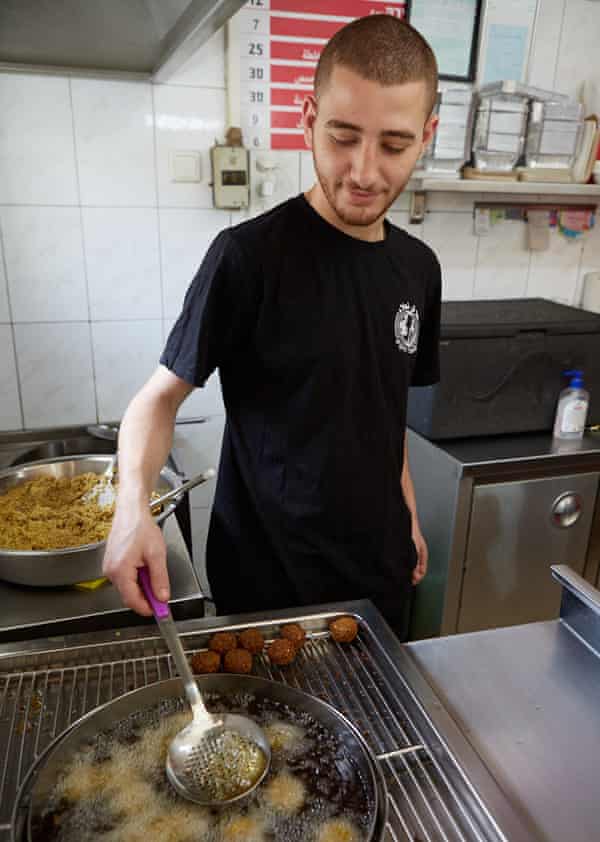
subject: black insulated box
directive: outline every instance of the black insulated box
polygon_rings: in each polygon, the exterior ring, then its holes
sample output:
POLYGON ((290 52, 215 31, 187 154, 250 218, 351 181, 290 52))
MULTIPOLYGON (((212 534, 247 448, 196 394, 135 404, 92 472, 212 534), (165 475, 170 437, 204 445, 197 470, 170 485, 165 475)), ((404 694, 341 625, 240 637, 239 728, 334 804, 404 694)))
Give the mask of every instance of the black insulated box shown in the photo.
POLYGON ((600 423, 600 315, 540 298, 444 302, 442 306, 440 351, 441 381, 436 386, 410 388, 407 419, 408 426, 431 440, 552 430, 559 393, 569 383, 563 372, 573 369, 582 369, 585 389, 591 394, 587 424, 600 423))

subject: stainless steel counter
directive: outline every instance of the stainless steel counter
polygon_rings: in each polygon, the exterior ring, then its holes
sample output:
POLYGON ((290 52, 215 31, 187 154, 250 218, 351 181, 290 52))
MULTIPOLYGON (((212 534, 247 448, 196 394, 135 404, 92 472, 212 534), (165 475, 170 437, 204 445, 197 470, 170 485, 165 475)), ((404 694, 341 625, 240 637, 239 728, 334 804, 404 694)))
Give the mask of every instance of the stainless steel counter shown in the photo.
POLYGON ((588 467, 591 461, 600 462, 600 435, 589 433, 580 441, 556 441, 550 434, 527 434, 487 437, 481 437, 433 442, 434 446, 440 448, 459 464, 465 474, 473 473, 482 474, 491 470, 497 471, 501 465, 510 464, 513 470, 517 464, 522 471, 521 463, 538 464, 542 469, 551 459, 554 471, 562 469, 571 470, 582 464, 588 467))
MULTIPOLYGON (((410 643, 407 648, 410 656, 510 801, 518 807, 535 828, 536 838, 548 842, 591 842, 600 838, 600 799, 597 792, 600 769, 600 662, 593 648, 598 623, 598 592, 594 591, 597 606, 582 617, 582 603, 577 603, 578 620, 564 612, 561 620, 410 643), (595 628, 588 641, 581 639, 595 628), (574 634, 574 622, 580 624, 574 634)), ((580 587, 586 588, 582 579, 573 577, 580 587)))
MULTIPOLYGON (((20 640, 117 628, 150 622, 124 607, 117 592, 109 583, 95 590, 80 590, 71 587, 57 588, 29 588, 0 581, 0 642, 20 640)), ((0 434, 0 469, 13 465, 16 460, 32 460, 75 453, 93 452, 112 453, 116 447, 115 440, 92 437, 84 427, 70 427, 0 434)), ((189 534, 189 508, 181 503, 175 515, 165 521, 164 534, 167 545, 167 558, 172 591, 172 608, 175 618, 180 620, 203 616, 204 598, 184 536, 186 530, 189 534)), ((179 466, 170 458, 170 467, 177 471, 179 466)))
POLYGON ((559 611, 559 592, 552 584, 548 568, 553 564, 569 564, 593 584, 597 583, 600 564, 600 435, 588 435, 580 442, 555 443, 549 435, 530 434, 433 442, 411 430, 408 434, 408 450, 421 526, 430 548, 429 574, 416 591, 410 634, 415 639, 556 619, 559 611))

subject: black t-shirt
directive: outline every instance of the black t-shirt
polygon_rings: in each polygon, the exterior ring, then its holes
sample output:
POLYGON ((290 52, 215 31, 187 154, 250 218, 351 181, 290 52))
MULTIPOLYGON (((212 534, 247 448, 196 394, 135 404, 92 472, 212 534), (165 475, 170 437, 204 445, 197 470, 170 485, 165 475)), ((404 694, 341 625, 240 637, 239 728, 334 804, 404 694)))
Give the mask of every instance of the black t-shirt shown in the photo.
POLYGON ((416 559, 409 514, 400 488, 408 386, 435 383, 439 376, 440 266, 432 251, 423 243, 385 220, 385 240, 372 243, 353 238, 326 222, 301 194, 263 215, 220 233, 212 244, 187 293, 181 314, 170 335, 160 362, 185 381, 200 387, 218 366, 227 418, 207 547, 208 576, 219 611, 228 613, 368 597, 392 620, 396 605, 405 598, 416 559))

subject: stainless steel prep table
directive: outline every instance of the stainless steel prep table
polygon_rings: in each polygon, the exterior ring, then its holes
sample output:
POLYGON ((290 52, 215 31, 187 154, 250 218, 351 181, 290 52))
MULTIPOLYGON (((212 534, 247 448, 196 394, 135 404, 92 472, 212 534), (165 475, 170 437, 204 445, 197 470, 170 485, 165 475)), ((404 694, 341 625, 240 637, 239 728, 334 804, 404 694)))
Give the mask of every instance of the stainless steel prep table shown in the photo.
MULTIPOLYGON (((154 620, 141 617, 123 605, 121 598, 115 588, 108 583, 95 590, 80 590, 74 587, 48 588, 29 588, 0 581, 0 642, 14 641, 128 626, 139 624, 153 624, 154 620)), ((180 620, 203 616, 204 598, 190 557, 176 520, 172 517, 165 521, 163 533, 167 544, 168 567, 172 594, 171 608, 175 619, 180 620)))
MULTIPOLYGON (((0 642, 5 642, 87 632, 153 622, 141 617, 124 607, 116 590, 108 584, 96 590, 80 590, 73 588, 29 588, 0 581, 0 642)), ((97 428, 71 427, 0 434, 0 469, 14 465, 17 461, 27 461, 84 452, 113 453, 116 447, 115 439, 95 437, 90 431, 97 428)), ((164 525, 164 534, 167 545, 167 558, 172 591, 172 610, 177 621, 204 616, 204 598, 190 555, 189 507, 181 503, 175 516, 168 518, 164 525)), ((177 463, 171 462, 169 466, 178 471, 177 463)), ((108 431, 117 429, 108 425, 108 431)))
POLYGON ((600 839, 600 663, 596 648, 599 637, 600 594, 567 569, 559 568, 576 587, 589 595, 590 607, 571 600, 569 591, 563 593, 562 619, 411 643, 406 648, 417 667, 509 799, 526 816, 535 829, 535 838, 549 842, 593 842, 600 839))
POLYGON ((560 594, 551 582, 550 565, 567 564, 596 586, 600 564, 600 435, 586 435, 581 442, 561 442, 559 447, 549 434, 526 434, 433 442, 409 429, 409 456, 422 530, 429 544, 430 556, 428 575, 416 591, 411 626, 412 640, 555 619, 559 616, 560 594))

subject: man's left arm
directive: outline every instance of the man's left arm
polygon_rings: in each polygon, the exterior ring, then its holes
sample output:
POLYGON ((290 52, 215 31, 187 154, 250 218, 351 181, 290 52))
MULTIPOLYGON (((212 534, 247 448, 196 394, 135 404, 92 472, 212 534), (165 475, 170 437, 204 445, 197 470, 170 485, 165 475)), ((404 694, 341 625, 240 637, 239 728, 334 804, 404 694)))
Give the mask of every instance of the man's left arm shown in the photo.
MULTIPOLYGON (((437 383, 440 378, 439 348, 441 313, 441 269, 438 259, 432 251, 425 246, 425 255, 430 264, 425 275, 427 282, 426 302, 421 317, 417 355, 411 378, 410 386, 427 386, 437 383)), ((422 581, 427 572, 428 556, 428 549, 420 528, 413 482, 411 477, 408 456, 407 433, 405 429, 404 442, 404 458, 401 483, 404 498, 411 515, 412 537, 417 553, 417 562, 412 575, 412 581, 414 585, 422 581)))
POLYGON ((406 504, 410 512, 412 524, 411 535, 417 551, 417 563, 412 575, 412 581, 413 585, 417 585, 424 577, 427 571, 428 551, 427 545, 421 532, 418 518, 415 493, 409 466, 407 436, 405 431, 404 444, 404 459, 401 480, 401 486, 406 504))

